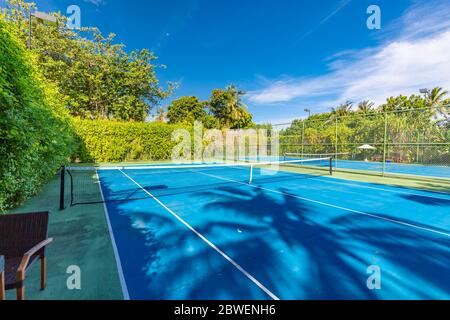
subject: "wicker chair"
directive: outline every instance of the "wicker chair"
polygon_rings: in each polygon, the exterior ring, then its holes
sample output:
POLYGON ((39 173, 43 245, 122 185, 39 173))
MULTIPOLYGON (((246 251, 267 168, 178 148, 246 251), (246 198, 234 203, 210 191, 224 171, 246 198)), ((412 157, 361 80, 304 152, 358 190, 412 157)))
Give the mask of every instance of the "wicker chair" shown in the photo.
POLYGON ((47 238, 47 234, 49 214, 48 212, 36 212, 38 213, 0 215, 0 253, 5 259, 4 274, 5 290, 17 289, 17 299, 22 301, 25 297, 24 282, 27 272, 32 265, 40 258, 41 264, 41 291, 46 287, 46 268, 45 247, 54 240, 51 238, 47 238))

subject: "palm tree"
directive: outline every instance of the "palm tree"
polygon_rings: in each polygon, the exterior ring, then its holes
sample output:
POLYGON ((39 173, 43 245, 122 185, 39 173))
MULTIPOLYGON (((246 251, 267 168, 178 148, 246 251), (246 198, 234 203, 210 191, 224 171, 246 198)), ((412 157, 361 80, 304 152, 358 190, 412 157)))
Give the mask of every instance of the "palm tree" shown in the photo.
POLYGON ((155 118, 155 121, 158 122, 163 122, 161 123, 165 122, 165 112, 164 108, 160 107, 157 112, 157 114, 155 118))
POLYGON ((448 100, 444 98, 448 95, 448 91, 444 90, 440 87, 434 87, 426 96, 426 97, 431 107, 435 107, 440 114, 445 117, 446 120, 450 120, 448 100))
POLYGON ((217 89, 213 90, 213 93, 209 102, 209 106, 212 113, 220 122, 224 127, 235 128, 243 127, 251 123, 251 117, 242 101, 242 96, 246 93, 240 90, 239 90, 233 85, 229 85, 225 90, 217 89))
POLYGON ((358 112, 360 112, 364 114, 366 114, 370 113, 373 109, 374 103, 370 101, 366 100, 362 101, 358 104, 358 112))
POLYGON ((241 99, 242 96, 245 95, 245 92, 238 89, 233 85, 229 85, 226 89, 226 93, 228 98, 226 105, 228 113, 231 117, 232 118, 238 120, 241 116, 241 107, 245 107, 242 102, 241 99))
POLYGON ((332 118, 334 119, 336 118, 345 116, 352 112, 353 103, 349 101, 348 101, 344 103, 335 108, 333 107, 331 108, 332 118))

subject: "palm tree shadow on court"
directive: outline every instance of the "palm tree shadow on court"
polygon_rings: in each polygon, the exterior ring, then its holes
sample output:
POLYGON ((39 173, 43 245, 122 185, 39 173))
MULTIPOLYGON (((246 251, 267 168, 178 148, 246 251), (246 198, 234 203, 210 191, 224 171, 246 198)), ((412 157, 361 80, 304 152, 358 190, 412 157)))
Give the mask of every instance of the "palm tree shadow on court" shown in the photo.
MULTIPOLYGON (((346 298, 345 282, 360 283, 362 279, 350 264, 346 263, 346 256, 364 263, 348 247, 340 244, 342 235, 332 228, 323 225, 309 217, 320 214, 324 214, 309 204, 284 194, 285 190, 280 190, 282 196, 274 197, 262 189, 246 190, 240 189, 237 196, 233 187, 211 192, 220 192, 222 200, 205 205, 206 209, 213 211, 219 209, 230 211, 241 217, 245 216, 249 224, 256 219, 267 232, 263 233, 255 232, 251 241, 258 240, 259 246, 258 250, 242 250, 240 256, 236 261, 248 261, 249 266, 254 265, 255 272, 271 283, 271 287, 283 298, 288 299, 311 298, 346 298), (311 281, 298 281, 298 287, 295 286, 295 277, 299 275, 294 272, 289 275, 289 268, 296 264, 312 277, 311 281), (304 265, 295 258, 298 253, 308 257, 308 262, 304 265), (282 260, 276 262, 277 256, 282 260), (344 283, 341 279, 347 279, 344 283)), ((353 297, 369 298, 373 295, 363 286, 359 286, 359 293, 352 288, 353 297)), ((244 243, 234 243, 236 247, 245 247, 244 243)))
MULTIPOLYGON (((248 220, 250 225, 255 226, 251 221, 258 220, 260 228, 254 230, 253 239, 259 248, 249 250, 246 243, 236 242, 229 246, 239 249, 236 261, 253 261, 256 265, 255 272, 275 286, 271 288, 283 287, 283 281, 296 281, 292 278, 286 278, 286 270, 273 268, 283 260, 276 262, 277 256, 269 253, 291 249, 292 259, 286 258, 290 262, 295 261, 295 253, 302 251, 308 252, 308 270, 303 269, 312 279, 300 284, 304 287, 294 292, 279 292, 280 296, 289 299, 301 298, 338 299, 362 299, 386 297, 395 298, 408 298, 412 296, 420 298, 438 298, 442 292, 449 292, 448 286, 442 283, 445 272, 445 266, 450 262, 448 244, 444 238, 413 230, 387 222, 380 222, 373 218, 332 210, 305 202, 288 194, 286 190, 279 189, 281 195, 276 197, 268 195, 263 189, 246 190, 239 188, 226 188, 209 192, 212 198, 224 199, 204 205, 207 211, 222 210, 231 212, 219 221, 205 222, 205 234, 218 225, 227 226, 234 215, 248 218, 239 220, 239 227, 243 228, 242 221, 248 220), (386 266, 386 278, 400 284, 406 292, 401 295, 393 289, 387 288, 385 293, 369 290, 366 285, 367 276, 367 267, 378 262, 386 266), (436 289, 429 291, 416 286, 417 281, 427 283, 436 289), (399 270, 407 270, 404 277, 394 278, 394 274, 399 270), (275 238, 267 237, 267 230, 277 233, 275 238), (302 294, 297 297, 290 294, 302 294)), ((230 232, 236 227, 231 225, 230 232)))
MULTIPOLYGON (((279 195, 259 189, 227 186, 193 194, 191 201, 198 203, 186 203, 186 207, 175 209, 188 223, 257 279, 272 292, 283 299, 360 299, 424 297, 432 298, 447 286, 439 283, 446 259, 442 239, 430 236, 424 243, 422 237, 407 229, 366 217, 328 209, 288 195, 287 190, 279 189, 279 195), (367 275, 366 267, 375 263, 388 263, 386 280, 392 279, 392 273, 399 269, 389 270, 391 264, 400 268, 437 288, 434 294, 429 294, 402 275, 396 282, 404 288, 404 296, 368 290, 366 286, 367 275), (211 199, 202 203, 199 199, 211 199), (432 270, 433 275, 425 271, 432 270)), ((132 206, 122 203, 107 204, 117 213, 116 228, 124 227, 123 239, 116 239, 124 263, 125 275, 133 298, 142 299, 266 299, 270 297, 241 273, 228 261, 151 199, 142 200, 141 208, 134 201, 132 206)))

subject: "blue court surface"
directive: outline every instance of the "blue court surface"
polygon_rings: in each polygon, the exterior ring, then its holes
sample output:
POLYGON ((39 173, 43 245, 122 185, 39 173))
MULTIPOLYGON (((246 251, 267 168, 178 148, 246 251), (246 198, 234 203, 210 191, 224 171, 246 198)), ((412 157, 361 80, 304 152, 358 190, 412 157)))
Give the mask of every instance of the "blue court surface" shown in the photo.
MULTIPOLYGON (((412 175, 429 177, 442 178, 446 178, 450 179, 450 166, 444 166, 422 165, 410 164, 390 163, 386 163, 385 168, 385 173, 412 175)), ((366 162, 362 161, 342 160, 338 160, 337 163, 338 168, 341 168, 357 170, 364 170, 381 172, 383 169, 383 164, 379 162, 366 162)))
POLYGON ((227 167, 202 170, 181 168, 173 170, 143 170, 131 169, 98 171, 125 298, 136 299, 450 299, 450 194, 336 179, 329 176, 318 176, 261 169, 255 169, 253 184, 247 183, 248 168, 227 167), (367 283, 372 265, 381 271, 380 289, 369 289, 367 283))
MULTIPOLYGON (((385 173, 390 174, 413 175, 434 178, 439 178, 450 179, 450 166, 426 165, 394 163, 390 162, 385 164, 385 173)), ((337 161, 333 161, 333 165, 339 169, 345 169, 369 171, 382 172, 383 168, 383 163, 381 162, 346 160, 339 160, 337 161)), ((284 160, 293 160, 297 159, 299 160, 302 158, 288 157, 284 160)))

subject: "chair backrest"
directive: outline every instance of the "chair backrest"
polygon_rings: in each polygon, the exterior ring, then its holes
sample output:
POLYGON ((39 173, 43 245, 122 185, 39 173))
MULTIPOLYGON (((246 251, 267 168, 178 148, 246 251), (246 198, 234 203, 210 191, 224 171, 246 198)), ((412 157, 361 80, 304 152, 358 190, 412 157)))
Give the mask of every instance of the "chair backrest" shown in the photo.
POLYGON ((26 252, 34 246, 47 238, 47 233, 49 216, 49 212, 35 212, 37 213, 13 214, 0 215, 0 255, 4 255, 6 257, 21 257, 26 252))

